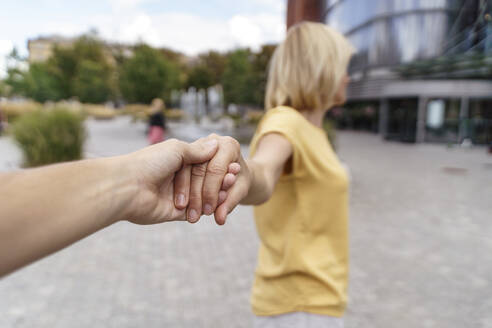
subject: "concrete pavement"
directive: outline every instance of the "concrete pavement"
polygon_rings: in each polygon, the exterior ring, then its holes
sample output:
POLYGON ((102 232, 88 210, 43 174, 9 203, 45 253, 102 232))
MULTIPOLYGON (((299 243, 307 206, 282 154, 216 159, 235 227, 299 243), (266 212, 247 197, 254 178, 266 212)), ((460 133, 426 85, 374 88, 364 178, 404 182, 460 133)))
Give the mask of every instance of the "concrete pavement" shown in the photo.
MULTIPOLYGON (((441 145, 411 145, 383 142, 376 135, 339 132, 339 155, 349 166, 352 174, 350 240, 351 253, 350 302, 346 317, 346 327, 492 327, 492 213, 492 156, 485 155, 485 149, 449 149, 441 145)), ((0 280, 0 327, 250 327, 252 317, 248 304, 258 244, 250 207, 239 207, 230 217, 226 226, 218 227, 206 216, 198 224, 174 223, 143 227, 120 222, 64 250, 0 280)), ((136 150, 146 144, 143 125, 119 120, 103 122, 89 121, 88 156, 106 156, 136 150)), ((6 138, 0 138, 1 163, 16 163, 20 155, 6 138)), ((11 170, 16 164, 3 165, 11 170)))

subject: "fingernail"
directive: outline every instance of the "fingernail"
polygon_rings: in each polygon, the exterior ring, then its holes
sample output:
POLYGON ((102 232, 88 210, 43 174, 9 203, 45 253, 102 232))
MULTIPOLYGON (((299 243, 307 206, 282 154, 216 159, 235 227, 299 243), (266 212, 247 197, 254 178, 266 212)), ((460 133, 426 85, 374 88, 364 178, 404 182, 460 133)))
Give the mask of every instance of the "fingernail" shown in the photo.
POLYGON ((181 194, 181 193, 177 195, 177 199, 176 201, 178 206, 185 206, 185 198, 184 194, 181 194))
POLYGON ((205 204, 204 207, 204 212, 207 216, 208 215, 212 214, 213 210, 211 205, 209 204, 205 204))
POLYGON ((206 147, 208 148, 212 148, 216 147, 218 142, 217 141, 216 139, 210 139, 212 140, 208 140, 205 144, 206 147))
POLYGON ((198 218, 198 212, 196 210, 192 209, 191 209, 188 214, 189 214, 188 217, 191 221, 196 221, 198 218))

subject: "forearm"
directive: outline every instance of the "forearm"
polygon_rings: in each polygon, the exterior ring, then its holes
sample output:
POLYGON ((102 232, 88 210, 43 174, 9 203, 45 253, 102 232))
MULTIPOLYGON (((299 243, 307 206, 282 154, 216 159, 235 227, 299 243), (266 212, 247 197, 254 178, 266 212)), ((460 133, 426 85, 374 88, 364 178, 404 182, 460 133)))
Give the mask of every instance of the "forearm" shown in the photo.
POLYGON ((249 168, 251 176, 251 182, 248 193, 246 197, 242 199, 240 203, 244 205, 257 205, 261 204, 265 202, 270 198, 274 188, 276 179, 275 178, 265 165, 252 159, 245 161, 249 168))
POLYGON ((125 217, 126 204, 130 203, 135 183, 129 183, 130 176, 124 172, 121 162, 114 158, 108 158, 55 165, 37 169, 26 170, 1 176, 0 197, 0 276, 10 272, 24 265, 58 250, 125 217))

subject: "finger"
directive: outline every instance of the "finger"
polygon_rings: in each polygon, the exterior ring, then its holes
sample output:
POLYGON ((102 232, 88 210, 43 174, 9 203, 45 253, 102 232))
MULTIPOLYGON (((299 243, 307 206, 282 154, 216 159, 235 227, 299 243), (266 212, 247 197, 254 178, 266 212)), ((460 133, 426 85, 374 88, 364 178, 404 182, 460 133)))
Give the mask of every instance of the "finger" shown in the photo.
POLYGON ((218 225, 222 225, 226 223, 227 216, 239 203, 244 196, 243 192, 239 189, 235 188, 231 188, 228 193, 226 199, 223 203, 218 206, 214 214, 215 220, 218 225))
POLYGON ((232 163, 231 163, 228 168, 228 173, 231 173, 236 175, 240 172, 241 168, 240 164, 236 162, 232 163))
POLYGON ((192 165, 185 165, 176 174, 174 180, 174 191, 175 207, 178 209, 185 209, 188 204, 189 195, 190 191, 191 173, 192 165))
POLYGON ((188 207, 187 216, 189 222, 194 223, 198 221, 202 213, 202 190, 205 176, 207 168, 207 163, 203 163, 201 164, 196 164, 192 166, 191 171, 190 191, 189 196, 189 203, 188 207))
POLYGON ((234 185, 234 184, 236 180, 236 175, 231 173, 227 173, 224 178, 222 183, 221 190, 227 191, 225 190, 227 190, 234 185))
POLYGON ((235 139, 228 137, 222 137, 219 148, 215 155, 210 161, 207 167, 207 174, 206 174, 202 193, 204 205, 204 213, 208 215, 212 214, 215 210, 217 205, 218 194, 222 185, 223 179, 227 172, 230 163, 238 160, 240 153, 240 148, 239 144, 235 139))
POLYGON ((214 156, 217 151, 218 147, 218 140, 209 138, 208 139, 202 138, 190 144, 183 143, 182 156, 184 164, 192 164, 201 163, 205 162, 209 160, 214 156))
POLYGON ((222 189, 219 193, 218 198, 218 206, 224 202, 227 198, 227 192, 223 190, 222 189))

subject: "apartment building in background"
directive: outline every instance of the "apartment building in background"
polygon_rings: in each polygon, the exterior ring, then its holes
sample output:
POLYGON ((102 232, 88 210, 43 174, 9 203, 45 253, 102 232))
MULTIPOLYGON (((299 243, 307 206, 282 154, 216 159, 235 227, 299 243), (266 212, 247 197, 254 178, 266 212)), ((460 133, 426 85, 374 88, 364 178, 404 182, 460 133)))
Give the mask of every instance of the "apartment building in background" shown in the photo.
POLYGON ((387 139, 408 142, 435 142, 458 143, 469 140, 476 144, 490 144, 492 140, 492 0, 486 0, 325 0, 288 0, 287 27, 304 20, 323 22, 343 33, 357 49, 350 65, 349 72, 352 81, 348 88, 348 101, 344 109, 335 109, 332 113, 342 128, 365 130, 380 134, 387 139))

